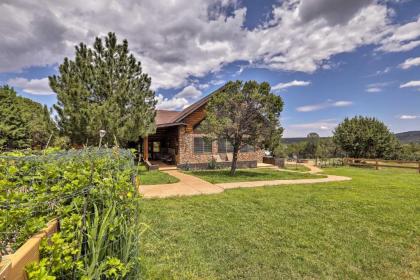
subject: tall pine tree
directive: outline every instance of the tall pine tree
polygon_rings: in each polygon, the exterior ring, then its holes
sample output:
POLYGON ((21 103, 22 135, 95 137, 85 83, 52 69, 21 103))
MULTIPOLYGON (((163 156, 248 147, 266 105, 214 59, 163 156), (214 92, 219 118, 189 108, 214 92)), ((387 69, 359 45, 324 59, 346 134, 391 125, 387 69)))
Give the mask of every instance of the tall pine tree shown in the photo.
POLYGON ((50 113, 47 107, 29 99, 17 95, 13 88, 6 86, 0 87, 0 148, 10 150, 10 149, 33 148, 43 148, 47 144, 48 140, 52 134, 56 134, 57 129, 55 124, 51 118, 50 113))
POLYGON ((49 77, 52 90, 57 93, 58 103, 54 107, 58 115, 57 122, 61 132, 68 137, 73 144, 97 143, 99 138, 99 130, 107 130, 105 141, 113 143, 115 137, 121 145, 131 141, 138 141, 140 137, 154 133, 155 129, 154 121, 156 100, 154 92, 150 89, 151 79, 148 75, 142 72, 141 63, 136 61, 135 57, 129 52, 127 39, 119 45, 115 33, 109 33, 105 39, 97 38, 92 49, 81 43, 77 46, 74 61, 66 58, 59 68, 59 75, 49 77))
POLYGON ((26 122, 22 114, 22 108, 18 105, 16 93, 11 87, 4 86, 0 88, 0 149, 7 150, 12 149, 27 148, 31 145, 30 139, 28 122, 26 122))

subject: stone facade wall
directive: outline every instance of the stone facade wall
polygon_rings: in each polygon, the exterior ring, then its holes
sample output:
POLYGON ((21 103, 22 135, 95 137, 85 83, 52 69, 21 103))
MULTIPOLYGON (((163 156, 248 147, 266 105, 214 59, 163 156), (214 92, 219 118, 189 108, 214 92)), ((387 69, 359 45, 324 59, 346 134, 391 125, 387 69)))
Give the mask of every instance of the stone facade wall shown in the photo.
MULTIPOLYGON (((179 127, 179 152, 177 158, 177 164, 196 163, 207 163, 212 160, 213 156, 217 154, 218 148, 217 141, 212 142, 212 153, 200 153, 198 154, 194 153, 194 137, 201 137, 205 134, 195 134, 186 132, 186 127, 179 127)), ((264 153, 261 149, 257 149, 253 152, 239 152, 238 157, 238 161, 253 161, 262 162, 264 153)), ((220 154, 221 158, 225 157, 225 154, 220 154)))
MULTIPOLYGON (((180 169, 187 170, 196 170, 209 169, 209 164, 207 163, 188 163, 186 164, 180 164, 176 166, 180 169)), ((237 162, 237 168, 243 169, 246 168, 256 168, 257 166, 257 161, 253 160, 255 161, 241 161, 237 162)), ((231 162, 216 162, 213 168, 216 169, 221 169, 230 168, 231 166, 231 162)))

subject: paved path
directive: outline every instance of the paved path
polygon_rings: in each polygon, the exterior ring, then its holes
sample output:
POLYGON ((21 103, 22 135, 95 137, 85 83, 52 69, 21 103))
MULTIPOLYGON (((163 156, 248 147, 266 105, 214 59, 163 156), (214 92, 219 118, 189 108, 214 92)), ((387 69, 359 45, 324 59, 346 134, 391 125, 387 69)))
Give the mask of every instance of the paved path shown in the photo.
MULTIPOLYGON (((177 196, 187 196, 207 194, 214 194, 223 192, 225 189, 242 188, 282 185, 307 184, 334 182, 351 180, 351 178, 341 176, 327 175, 327 178, 311 179, 281 180, 262 181, 242 182, 212 184, 197 177, 183 173, 177 170, 166 170, 165 172, 172 176, 176 177, 180 180, 178 183, 157 185, 140 185, 140 193, 146 198, 163 198, 177 196)), ((322 171, 322 170, 316 167, 318 169, 312 168, 310 172, 315 173, 322 171)))
POLYGON ((310 161, 307 163, 302 164, 310 169, 309 173, 313 174, 322 172, 322 169, 321 169, 315 165, 316 164, 312 161, 310 161))
POLYGON ((288 185, 307 184, 322 183, 331 182, 346 181, 351 180, 351 178, 342 176, 327 175, 327 178, 311 179, 305 179, 283 180, 277 180, 263 181, 241 182, 224 183, 216 184, 217 186, 224 189, 241 188, 258 187, 265 186, 288 185))
POLYGON ((140 193, 146 198, 162 198, 176 196, 188 196, 206 194, 213 194, 225 191, 221 188, 197 177, 183 173, 177 170, 162 171, 181 180, 177 183, 170 184, 152 185, 140 185, 140 193))

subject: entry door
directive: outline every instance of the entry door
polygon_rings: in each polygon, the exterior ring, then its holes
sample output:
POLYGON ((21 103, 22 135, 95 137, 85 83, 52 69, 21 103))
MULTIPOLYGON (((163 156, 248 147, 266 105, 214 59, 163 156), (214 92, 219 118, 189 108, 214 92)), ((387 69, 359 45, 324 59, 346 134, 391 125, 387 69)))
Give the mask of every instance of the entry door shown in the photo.
POLYGON ((155 160, 159 160, 161 157, 161 143, 158 141, 153 141, 149 146, 149 155, 151 155, 152 159, 155 160))

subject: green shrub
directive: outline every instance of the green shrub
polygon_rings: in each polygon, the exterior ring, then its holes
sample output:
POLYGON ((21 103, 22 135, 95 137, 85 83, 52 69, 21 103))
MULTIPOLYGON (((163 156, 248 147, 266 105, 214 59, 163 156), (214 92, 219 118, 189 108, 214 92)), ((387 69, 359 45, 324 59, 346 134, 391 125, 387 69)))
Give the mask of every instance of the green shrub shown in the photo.
POLYGON ((114 279, 125 278, 136 279, 138 271, 140 223, 138 213, 140 199, 133 183, 133 177, 136 172, 133 155, 128 150, 112 149, 86 149, 77 151, 73 150, 65 152, 59 151, 44 155, 28 155, 24 153, 18 153, 0 156, 0 225, 2 253, 11 253, 23 244, 27 238, 35 233, 54 217, 58 217, 60 221, 60 232, 56 233, 48 240, 44 240, 41 245, 41 262, 28 267, 28 279, 44 279, 43 277, 54 277, 45 279, 114 279))

